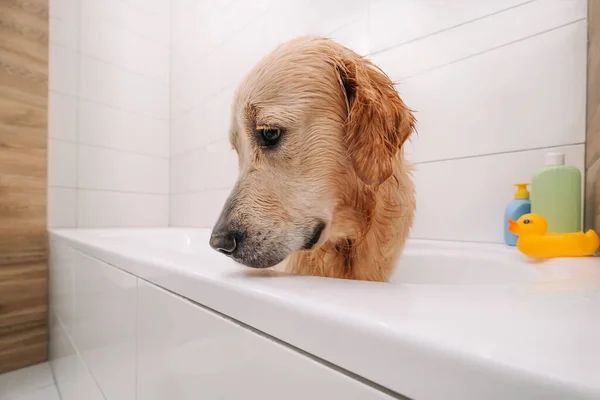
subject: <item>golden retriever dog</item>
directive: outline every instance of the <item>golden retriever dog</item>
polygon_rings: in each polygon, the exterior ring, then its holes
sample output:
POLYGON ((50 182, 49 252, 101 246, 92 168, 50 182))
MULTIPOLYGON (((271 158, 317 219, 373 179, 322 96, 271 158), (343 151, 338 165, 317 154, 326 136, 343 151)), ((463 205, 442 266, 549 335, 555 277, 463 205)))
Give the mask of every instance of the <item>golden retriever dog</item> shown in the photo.
POLYGON ((385 282, 392 272, 410 230, 415 210, 415 195, 409 166, 404 160, 402 146, 414 129, 415 119, 398 94, 389 78, 368 60, 329 39, 319 38, 299 38, 283 44, 259 62, 239 86, 233 100, 229 140, 239 156, 239 177, 212 232, 210 243, 212 247, 248 267, 269 268, 286 261, 286 270, 294 274, 385 282))

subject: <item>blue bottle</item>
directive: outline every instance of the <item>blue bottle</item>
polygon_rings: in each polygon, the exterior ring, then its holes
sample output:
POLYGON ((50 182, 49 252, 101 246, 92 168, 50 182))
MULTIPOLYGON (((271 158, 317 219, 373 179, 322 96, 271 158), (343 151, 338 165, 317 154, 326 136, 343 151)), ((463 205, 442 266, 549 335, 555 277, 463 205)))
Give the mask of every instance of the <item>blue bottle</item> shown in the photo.
POLYGON ((529 194, 526 183, 518 183, 513 186, 518 187, 513 199, 507 206, 504 213, 504 240, 507 245, 515 247, 518 236, 508 231, 508 219, 515 221, 523 215, 531 212, 531 202, 529 199, 529 194))

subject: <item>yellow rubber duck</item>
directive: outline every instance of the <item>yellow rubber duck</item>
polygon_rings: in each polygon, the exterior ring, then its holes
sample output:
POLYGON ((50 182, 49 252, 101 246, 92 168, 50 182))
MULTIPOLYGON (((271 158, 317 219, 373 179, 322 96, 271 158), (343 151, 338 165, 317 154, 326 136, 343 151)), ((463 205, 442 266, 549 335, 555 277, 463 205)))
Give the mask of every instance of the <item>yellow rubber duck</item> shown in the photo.
POLYGON ((600 238, 595 231, 589 229, 586 233, 581 232, 562 234, 547 233, 548 225, 544 217, 536 214, 525 214, 516 221, 508 220, 509 224, 509 231, 519 236, 516 245, 519 250, 527 256, 539 258, 568 257, 578 257, 591 255, 597 251, 600 246, 600 238))

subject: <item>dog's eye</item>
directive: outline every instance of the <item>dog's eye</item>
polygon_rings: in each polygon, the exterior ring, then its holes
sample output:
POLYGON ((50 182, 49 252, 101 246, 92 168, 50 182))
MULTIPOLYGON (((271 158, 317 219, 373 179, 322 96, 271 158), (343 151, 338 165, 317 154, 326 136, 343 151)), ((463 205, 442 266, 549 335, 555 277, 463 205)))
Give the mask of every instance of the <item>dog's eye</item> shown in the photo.
POLYGON ((262 128, 258 130, 264 146, 268 147, 273 146, 277 144, 280 138, 281 134, 281 130, 278 128, 262 128))

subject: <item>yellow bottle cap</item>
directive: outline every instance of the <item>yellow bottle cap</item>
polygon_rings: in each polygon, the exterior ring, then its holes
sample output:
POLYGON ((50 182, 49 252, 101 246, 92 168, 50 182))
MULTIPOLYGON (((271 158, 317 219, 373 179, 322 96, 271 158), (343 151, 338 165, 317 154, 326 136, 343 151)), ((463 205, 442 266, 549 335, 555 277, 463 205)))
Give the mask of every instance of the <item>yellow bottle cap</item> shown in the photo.
POLYGON ((530 195, 527 189, 528 184, 526 183, 518 183, 513 185, 517 187, 517 191, 515 193, 514 198, 517 199, 529 199, 530 195))

